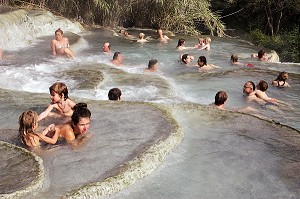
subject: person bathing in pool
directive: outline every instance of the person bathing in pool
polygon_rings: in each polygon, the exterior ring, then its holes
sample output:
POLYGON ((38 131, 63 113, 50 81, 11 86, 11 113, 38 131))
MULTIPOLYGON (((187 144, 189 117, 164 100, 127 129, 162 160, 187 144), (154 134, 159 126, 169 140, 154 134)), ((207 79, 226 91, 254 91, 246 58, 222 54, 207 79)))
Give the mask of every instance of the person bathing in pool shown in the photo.
POLYGON ((75 105, 73 109, 74 111, 71 117, 71 122, 69 123, 58 125, 56 126, 59 130, 59 136, 60 138, 64 138, 66 141, 74 146, 79 145, 86 141, 86 140, 92 136, 92 135, 87 133, 89 129, 90 125, 91 112, 90 111, 87 107, 87 103, 79 103, 75 105))
POLYGON ((56 109, 58 115, 70 117, 73 113, 73 110, 71 109, 75 106, 75 102, 72 101, 68 96, 68 91, 67 87, 64 83, 58 82, 57 82, 53 84, 49 89, 51 97, 51 102, 48 106, 47 109, 38 116, 38 121, 42 120, 43 119, 49 115, 49 116, 53 116, 55 114, 51 112, 54 109, 56 109))
POLYGON ((272 85, 278 87, 290 87, 290 85, 291 84, 287 83, 288 77, 288 73, 283 71, 281 72, 280 72, 276 79, 275 78, 272 82, 272 85))
POLYGON ((212 64, 208 64, 205 56, 201 56, 198 58, 198 62, 197 62, 199 67, 199 71, 207 71, 217 68, 221 68, 218 66, 216 66, 212 64))
POLYGON ((224 91, 219 91, 215 96, 215 102, 211 104, 210 105, 215 107, 221 110, 225 110, 225 102, 227 101, 228 97, 227 93, 224 91))
POLYGON ((40 141, 51 144, 55 144, 57 141, 59 134, 58 129, 54 127, 56 126, 53 124, 49 125, 45 130, 40 133, 36 132, 36 131, 38 127, 38 114, 34 111, 30 110, 22 113, 19 117, 19 133, 21 140, 23 144, 30 148, 38 147, 41 145, 40 141), (53 133, 51 137, 44 136, 49 133, 53 133))
POLYGON ((68 38, 64 37, 63 36, 63 32, 60 28, 55 31, 55 37, 51 42, 51 46, 52 54, 56 56, 66 56, 73 59, 74 58, 74 54, 69 48, 69 43, 68 38))

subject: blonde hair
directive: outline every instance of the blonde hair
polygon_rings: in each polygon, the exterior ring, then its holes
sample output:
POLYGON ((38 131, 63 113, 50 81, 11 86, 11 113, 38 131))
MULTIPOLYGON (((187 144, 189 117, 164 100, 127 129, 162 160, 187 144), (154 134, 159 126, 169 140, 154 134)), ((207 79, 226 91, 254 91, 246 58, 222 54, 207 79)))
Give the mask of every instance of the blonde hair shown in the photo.
POLYGON ((144 33, 140 33, 139 36, 140 39, 143 39, 145 35, 144 33))
POLYGON ((25 143, 25 139, 24 138, 30 133, 34 133, 34 129, 37 125, 38 121, 38 114, 34 111, 29 110, 24 112, 19 116, 19 134, 21 138, 22 143, 26 144, 25 143))

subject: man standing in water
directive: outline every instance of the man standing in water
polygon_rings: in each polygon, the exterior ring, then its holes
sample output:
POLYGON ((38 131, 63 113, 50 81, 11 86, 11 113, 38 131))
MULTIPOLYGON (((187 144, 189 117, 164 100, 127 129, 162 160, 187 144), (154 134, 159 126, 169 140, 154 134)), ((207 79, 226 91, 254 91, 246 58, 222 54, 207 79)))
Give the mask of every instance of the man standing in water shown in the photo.
POLYGON ((67 56, 67 57, 72 59, 74 58, 74 54, 69 48, 69 43, 68 38, 64 37, 63 36, 63 32, 60 28, 55 31, 55 38, 52 40, 51 45, 52 54, 56 56, 57 55, 63 55, 67 56))

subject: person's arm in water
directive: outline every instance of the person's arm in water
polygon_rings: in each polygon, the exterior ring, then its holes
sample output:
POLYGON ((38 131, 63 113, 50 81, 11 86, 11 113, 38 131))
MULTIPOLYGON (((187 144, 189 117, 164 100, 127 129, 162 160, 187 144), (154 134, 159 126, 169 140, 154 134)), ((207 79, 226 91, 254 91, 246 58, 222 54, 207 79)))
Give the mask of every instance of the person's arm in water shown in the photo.
POLYGON ((55 144, 57 142, 59 135, 59 129, 54 127, 56 126, 53 124, 49 125, 42 133, 34 133, 39 136, 39 138, 47 143, 51 144, 55 144), (52 132, 54 131, 54 135, 51 137, 46 136, 47 133, 52 132))
POLYGON ((56 55, 56 40, 52 40, 51 45, 52 55, 56 55))
POLYGON ((52 110, 54 105, 52 104, 50 104, 45 111, 41 113, 38 117, 38 121, 42 120, 43 119, 49 115, 49 114, 52 110))

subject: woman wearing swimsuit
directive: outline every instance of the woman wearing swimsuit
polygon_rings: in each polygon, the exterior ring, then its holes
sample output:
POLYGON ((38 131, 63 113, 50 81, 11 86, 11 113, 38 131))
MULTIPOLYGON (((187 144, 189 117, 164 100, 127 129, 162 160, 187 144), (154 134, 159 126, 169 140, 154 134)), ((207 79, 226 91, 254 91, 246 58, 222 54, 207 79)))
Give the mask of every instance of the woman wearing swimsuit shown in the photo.
POLYGON ((52 54, 55 55, 65 55, 69 58, 74 58, 74 54, 69 48, 69 43, 68 38, 64 37, 63 36, 63 32, 60 28, 55 31, 55 39, 52 40, 51 45, 52 54))

